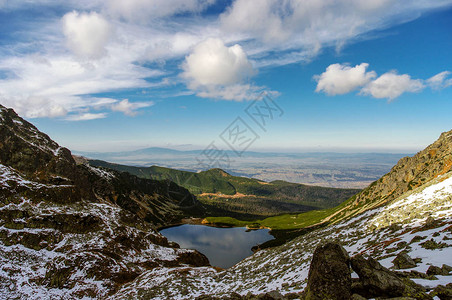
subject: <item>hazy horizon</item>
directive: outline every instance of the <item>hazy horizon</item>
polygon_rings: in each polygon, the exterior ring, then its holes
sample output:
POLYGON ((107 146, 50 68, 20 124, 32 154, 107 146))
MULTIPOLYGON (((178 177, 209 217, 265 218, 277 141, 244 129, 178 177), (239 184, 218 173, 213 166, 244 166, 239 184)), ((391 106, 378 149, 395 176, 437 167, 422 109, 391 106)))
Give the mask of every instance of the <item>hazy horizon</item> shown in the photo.
POLYGON ((122 1, 31 1, 0 1, 0 103, 15 110, 64 147, 81 151, 121 151, 156 146, 174 148, 184 145, 190 149, 204 149, 212 145, 219 149, 232 149, 236 151, 272 151, 397 152, 417 152, 436 140, 440 133, 452 129, 450 114, 452 107, 452 65, 450 29, 452 25, 452 0, 428 1, 315 1, 316 5, 297 0, 284 1, 264 0, 257 6, 248 0, 122 1))

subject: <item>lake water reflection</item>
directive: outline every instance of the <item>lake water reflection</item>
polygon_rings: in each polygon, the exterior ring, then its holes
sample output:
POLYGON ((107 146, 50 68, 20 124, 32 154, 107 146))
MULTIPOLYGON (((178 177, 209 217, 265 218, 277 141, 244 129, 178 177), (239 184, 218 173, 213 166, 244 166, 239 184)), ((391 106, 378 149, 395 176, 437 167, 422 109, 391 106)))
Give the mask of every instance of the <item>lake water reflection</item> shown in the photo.
POLYGON ((245 227, 227 228, 219 228, 200 225, 195 225, 188 224, 167 228, 159 232, 171 241, 177 242, 182 248, 195 249, 207 256, 211 265, 223 268, 228 268, 245 258, 253 254, 251 250, 252 247, 270 240, 275 239, 269 233, 269 229, 263 229, 247 232, 245 227))

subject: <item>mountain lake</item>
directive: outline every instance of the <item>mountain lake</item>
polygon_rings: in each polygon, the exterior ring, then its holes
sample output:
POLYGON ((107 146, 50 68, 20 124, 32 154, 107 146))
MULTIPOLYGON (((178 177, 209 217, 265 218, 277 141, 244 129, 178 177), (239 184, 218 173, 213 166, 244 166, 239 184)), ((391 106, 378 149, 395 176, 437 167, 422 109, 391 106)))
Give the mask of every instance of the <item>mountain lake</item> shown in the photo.
POLYGON ((229 268, 245 258, 253 254, 251 248, 275 238, 269 234, 269 229, 248 230, 244 227, 222 228, 200 225, 186 224, 163 229, 159 232, 169 240, 178 243, 181 248, 194 249, 207 256, 211 265, 216 267, 225 268, 229 268))

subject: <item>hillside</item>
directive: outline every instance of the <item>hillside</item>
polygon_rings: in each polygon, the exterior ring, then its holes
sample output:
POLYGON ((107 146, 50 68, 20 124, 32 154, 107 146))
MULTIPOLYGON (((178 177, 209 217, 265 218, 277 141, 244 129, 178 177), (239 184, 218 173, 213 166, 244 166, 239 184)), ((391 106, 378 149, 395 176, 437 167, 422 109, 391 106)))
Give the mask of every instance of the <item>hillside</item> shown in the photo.
MULTIPOLYGON (((263 219, 261 224, 294 224, 304 230, 302 235, 280 246, 261 250, 227 270, 211 267, 206 256, 194 250, 181 249, 157 232, 155 228, 175 221, 185 216, 203 215, 203 208, 189 191, 173 182, 139 178, 133 175, 90 165, 82 159, 74 160, 69 150, 60 146, 12 111, 0 105, 0 299, 256 299, 325 299, 311 292, 316 288, 309 278, 316 271, 318 276, 332 276, 317 270, 309 271, 319 265, 319 259, 313 261, 313 255, 326 247, 325 240, 341 243, 346 251, 340 254, 348 282, 341 286, 346 296, 354 294, 353 299, 373 299, 407 297, 401 299, 449 299, 452 292, 452 268, 449 261, 452 256, 452 173, 450 162, 452 143, 452 131, 445 133, 429 147, 410 158, 402 159, 389 173, 360 193, 335 208, 263 219), (350 276, 349 264, 355 272, 350 276)), ((230 176, 219 170, 212 170, 219 176, 230 176)), ((334 254, 331 263, 337 264, 334 254)))
POLYGON ((196 251, 179 249, 177 244, 169 242, 155 230, 156 226, 168 224, 188 215, 197 214, 202 207, 187 190, 173 183, 142 179, 129 174, 103 170, 84 164, 76 164, 68 149, 61 147, 31 124, 21 118, 12 110, 0 107, 0 299, 48 299, 103 298, 113 293, 123 284, 131 281, 144 271, 167 266, 209 266, 207 258, 196 251))
POLYGON ((90 165, 126 172, 144 178, 159 180, 170 180, 188 189, 191 193, 196 194, 199 200, 206 205, 221 210, 212 214, 232 216, 238 214, 246 218, 251 218, 288 213, 300 212, 318 209, 334 207, 360 191, 355 189, 349 189, 329 188, 292 183, 281 181, 266 182, 259 180, 245 177, 233 176, 220 169, 212 169, 196 173, 155 166, 149 167, 137 167, 121 165, 98 160, 88 160, 90 165))
MULTIPOLYGON (((229 269, 219 272, 209 268, 194 268, 184 269, 184 276, 163 269, 146 272, 124 287, 115 296, 122 298, 133 298, 139 295, 158 298, 163 296, 180 299, 192 299, 194 295, 204 299, 254 299, 252 295, 261 295, 262 299, 304 299, 314 250, 326 241, 336 241, 343 245, 350 256, 353 270, 347 293, 354 294, 353 299, 452 299, 452 268, 449 261, 452 256, 452 172, 448 164, 451 153, 452 131, 441 135, 438 141, 412 157, 403 159, 383 178, 339 207, 329 211, 317 212, 320 216, 310 221, 315 222, 325 222, 324 226, 313 230, 278 247, 261 250, 229 269), (189 285, 192 293, 188 296, 180 292, 189 285), (355 206, 356 199, 365 203, 355 206), (414 187, 411 181, 421 183, 414 187), (326 225, 326 220, 335 221, 326 225), (161 278, 157 283, 153 278, 161 278), (266 298, 272 295, 276 298, 266 298)), ((312 217, 315 211, 295 216, 301 220, 303 215, 312 217)), ((318 296, 310 299, 326 299, 318 296)), ((328 274, 319 275, 327 278, 328 274)))

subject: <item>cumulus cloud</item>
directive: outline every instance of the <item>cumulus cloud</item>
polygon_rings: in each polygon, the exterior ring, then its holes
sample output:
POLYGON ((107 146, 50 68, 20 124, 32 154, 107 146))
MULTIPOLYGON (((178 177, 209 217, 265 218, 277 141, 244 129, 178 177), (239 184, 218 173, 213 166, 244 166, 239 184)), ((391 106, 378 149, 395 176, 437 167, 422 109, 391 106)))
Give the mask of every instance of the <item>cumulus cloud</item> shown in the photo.
POLYGON ((376 77, 376 73, 374 71, 366 72, 366 68, 370 65, 366 63, 362 63, 353 67, 343 64, 336 63, 327 67, 326 71, 319 75, 314 76, 314 78, 317 82, 316 92, 324 92, 329 95, 345 94, 350 92, 369 83, 371 79, 376 77))
POLYGON ((426 80, 427 83, 432 89, 437 90, 452 86, 452 78, 450 79, 446 78, 452 73, 449 71, 444 71, 442 72, 437 74, 426 80))
POLYGON ((252 66, 248 59, 246 54, 240 45, 237 44, 230 47, 225 46, 222 40, 211 38, 197 45, 191 54, 187 56, 182 67, 184 71, 183 77, 187 78, 190 82, 191 86, 195 88, 200 86, 221 85, 227 85, 239 83, 254 73, 252 66))
POLYGON ((202 97, 241 101, 251 99, 256 96, 256 91, 262 89, 249 84, 244 84, 245 80, 256 74, 246 54, 240 45, 236 44, 232 46, 228 47, 224 44, 222 40, 211 38, 198 44, 193 50, 191 54, 186 57, 182 66, 183 72, 182 77, 188 81, 188 87, 192 90, 196 91, 198 96, 202 97))
POLYGON ((121 112, 128 116, 133 116, 137 115, 138 112, 136 110, 147 107, 151 106, 155 103, 151 102, 133 102, 135 103, 129 102, 128 98, 114 104, 111 106, 111 110, 114 111, 121 112))
POLYGON ((386 98, 392 100, 398 97, 406 92, 418 92, 424 89, 425 85, 423 84, 422 80, 417 79, 413 79, 407 74, 398 75, 395 71, 391 71, 384 74, 379 77, 365 86, 360 92, 365 95, 370 95, 375 98, 386 98))
MULTIPOLYGON (((234 0, 218 20, 214 14, 199 14, 212 4, 215 0, 69 0, 65 1, 49 0, 30 0, 0 1, 0 9, 9 13, 15 10, 32 9, 44 4, 53 11, 67 13, 65 17, 29 18, 20 21, 21 28, 16 29, 17 39, 0 48, 0 90, 3 96, 2 103, 16 109, 25 117, 59 117, 81 115, 92 109, 98 109, 100 100, 95 98, 94 94, 134 88, 159 89, 157 82, 164 82, 162 77, 176 73, 176 62, 193 54, 196 45, 212 37, 218 37, 227 45, 242 45, 219 47, 220 52, 228 55, 212 55, 226 60, 221 73, 209 71, 209 66, 197 67, 185 60, 181 76, 171 77, 174 89, 178 89, 181 77, 187 82, 189 88, 202 97, 235 100, 252 99, 259 90, 265 88, 255 86, 247 80, 255 73, 249 61, 252 57, 254 70, 262 66, 276 66, 311 60, 326 46, 344 45, 349 41, 370 32, 414 19, 429 11, 452 4, 452 0, 425 1, 363 0, 259 0, 259 5, 252 5, 256 1, 234 0), (69 55, 64 43, 77 56, 69 55)), ((445 75, 442 84, 438 84, 442 76, 424 84, 446 87, 449 81, 445 75)), ((110 110, 116 99, 111 99, 102 104, 103 109, 110 110)), ((186 95, 185 91, 171 90, 173 94, 186 95)))
POLYGON ((317 82, 316 92, 323 92, 329 95, 345 94, 360 89, 359 95, 368 95, 379 99, 384 98, 392 100, 400 96, 404 93, 409 92, 413 93, 422 91, 427 85, 434 89, 444 88, 452 84, 452 79, 446 79, 450 72, 446 71, 440 73, 426 80, 420 79, 412 79, 410 75, 406 74, 398 74, 396 70, 385 73, 377 78, 376 72, 372 71, 366 71, 369 65, 368 63, 362 63, 352 68, 346 64, 333 64, 327 67, 326 71, 319 75, 313 77, 317 82))
POLYGON ((106 19, 96 12, 86 13, 80 13, 73 11, 63 16, 62 20, 63 28, 63 32, 66 38, 67 46, 78 56, 85 58, 99 58, 106 54, 106 50, 105 47, 111 37, 112 31, 112 27, 106 19))

